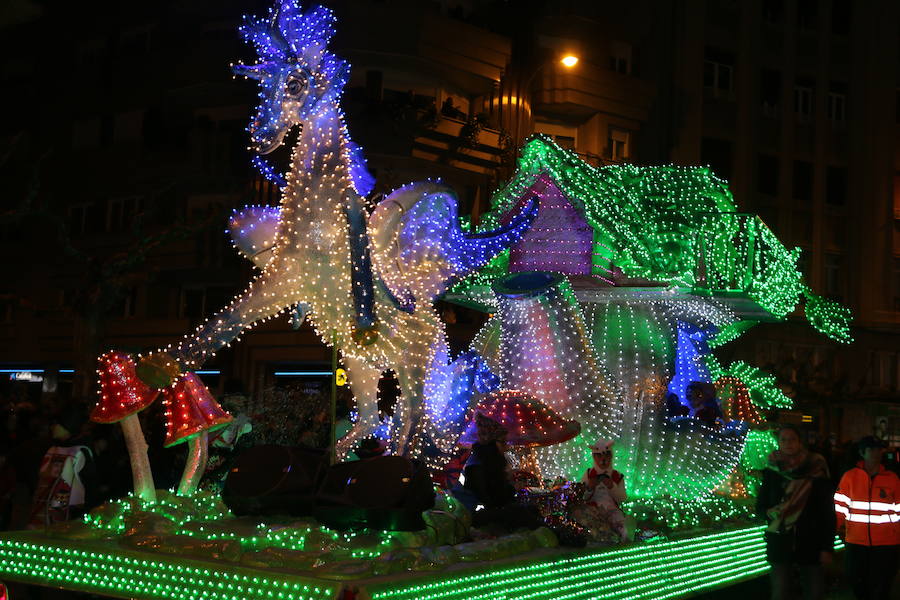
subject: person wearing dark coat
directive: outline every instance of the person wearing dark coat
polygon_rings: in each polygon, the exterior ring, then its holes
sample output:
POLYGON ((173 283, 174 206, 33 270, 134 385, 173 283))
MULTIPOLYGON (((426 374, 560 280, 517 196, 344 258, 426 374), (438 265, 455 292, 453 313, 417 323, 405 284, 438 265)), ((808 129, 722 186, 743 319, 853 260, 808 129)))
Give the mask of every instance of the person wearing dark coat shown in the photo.
POLYGON ((765 534, 767 558, 771 566, 772 600, 793 598, 790 588, 795 568, 799 569, 806 599, 815 600, 824 598, 825 586, 824 568, 832 563, 836 525, 833 503, 834 488, 829 477, 827 465, 822 455, 810 452, 802 445, 800 431, 792 425, 784 425, 778 435, 779 448, 770 455, 757 500, 757 512, 769 523, 765 534))

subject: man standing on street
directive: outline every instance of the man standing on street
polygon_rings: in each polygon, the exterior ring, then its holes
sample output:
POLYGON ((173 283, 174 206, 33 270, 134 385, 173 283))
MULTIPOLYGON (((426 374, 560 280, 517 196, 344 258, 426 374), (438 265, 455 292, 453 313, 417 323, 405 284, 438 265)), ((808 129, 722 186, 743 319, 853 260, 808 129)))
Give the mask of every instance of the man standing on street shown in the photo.
POLYGON ((856 597, 860 600, 886 600, 891 598, 890 588, 896 572, 900 540, 900 478, 882 465, 885 443, 871 435, 860 440, 858 447, 862 459, 842 477, 834 497, 838 529, 846 543, 847 572, 856 597))

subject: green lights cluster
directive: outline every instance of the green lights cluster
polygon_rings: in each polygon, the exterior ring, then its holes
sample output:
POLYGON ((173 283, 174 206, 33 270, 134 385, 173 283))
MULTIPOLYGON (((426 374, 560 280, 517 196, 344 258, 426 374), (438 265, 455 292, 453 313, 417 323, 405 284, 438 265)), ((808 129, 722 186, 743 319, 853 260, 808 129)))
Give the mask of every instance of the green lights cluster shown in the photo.
POLYGON ((752 505, 745 501, 738 501, 724 496, 712 495, 703 498, 688 500, 670 497, 653 498, 632 500, 623 503, 622 508, 625 513, 631 516, 640 524, 669 531, 687 530, 715 526, 726 521, 753 521, 754 513, 752 505))
POLYGON ((757 321, 747 320, 737 320, 720 327, 719 331, 708 342, 709 348, 716 348, 736 339, 749 329, 756 325, 757 321))
MULTIPOLYGON (((810 295, 797 266, 800 248, 787 249, 757 216, 739 213, 726 183, 705 167, 612 165, 596 168, 582 161, 575 153, 561 148, 548 138, 538 134, 523 147, 518 171, 508 184, 494 193, 491 210, 484 215, 478 229, 485 231, 499 226, 503 215, 512 209, 542 175, 548 175, 594 230, 593 274, 608 276, 610 267, 619 267, 627 276, 693 288, 699 293, 745 293, 773 315, 781 319, 793 311, 802 295, 807 296, 807 315, 812 325, 837 341, 849 341, 849 311, 813 299, 810 306, 810 295)), ((496 277, 508 271, 508 252, 504 252, 478 273, 459 283, 452 291, 463 296, 474 287, 487 285, 496 277)))
POLYGON ((808 320, 815 328, 831 338, 843 343, 849 343, 854 340, 850 334, 849 324, 852 317, 850 310, 840 304, 817 295, 806 289, 805 313, 808 320))
POLYGON ((781 391, 774 376, 766 374, 758 368, 741 361, 732 362, 727 369, 723 368, 713 354, 708 354, 704 357, 712 379, 716 380, 724 376, 730 376, 739 379, 747 388, 754 406, 761 409, 790 408, 793 404, 792 400, 781 391))
POLYGON ((279 600, 313 600, 334 598, 337 590, 318 580, 280 573, 273 575, 221 563, 202 562, 181 557, 172 560, 149 558, 144 554, 119 550, 112 552, 98 550, 88 544, 66 543, 49 543, 29 541, 28 534, 18 534, 0 539, 0 578, 126 598, 186 600, 244 600, 248 598, 279 600))
POLYGON ((761 484, 761 479, 760 471, 766 467, 769 454, 778 447, 777 438, 772 430, 752 430, 748 432, 744 451, 741 457, 740 467, 745 474, 744 482, 748 492, 751 496, 755 496, 761 484))
POLYGON ((118 534, 125 530, 127 517, 137 512, 153 514, 169 520, 179 529, 193 521, 215 521, 231 515, 216 491, 209 490, 200 490, 191 495, 180 496, 171 491, 159 490, 155 501, 148 501, 131 494, 121 499, 108 502, 86 514, 83 519, 85 523, 94 528, 118 534))
POLYGON ((612 551, 599 551, 540 561, 525 561, 504 567, 484 568, 411 582, 377 584, 366 586, 373 600, 437 600, 442 599, 473 600, 485 598, 550 598, 557 600, 580 598, 633 598, 656 599, 670 598, 758 576, 768 569, 761 527, 752 527, 676 541, 648 544, 612 551))

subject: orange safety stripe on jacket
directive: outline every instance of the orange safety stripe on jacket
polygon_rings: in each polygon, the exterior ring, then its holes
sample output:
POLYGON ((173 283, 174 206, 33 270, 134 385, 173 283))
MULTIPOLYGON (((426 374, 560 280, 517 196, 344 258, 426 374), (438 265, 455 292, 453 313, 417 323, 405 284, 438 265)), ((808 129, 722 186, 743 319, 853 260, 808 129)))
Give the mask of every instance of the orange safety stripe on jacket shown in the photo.
POLYGON ((857 466, 844 473, 834 497, 838 531, 846 527, 845 542, 853 544, 871 546, 896 545, 900 543, 900 478, 894 473, 881 466, 879 472, 872 478, 868 475, 861 460, 857 466))

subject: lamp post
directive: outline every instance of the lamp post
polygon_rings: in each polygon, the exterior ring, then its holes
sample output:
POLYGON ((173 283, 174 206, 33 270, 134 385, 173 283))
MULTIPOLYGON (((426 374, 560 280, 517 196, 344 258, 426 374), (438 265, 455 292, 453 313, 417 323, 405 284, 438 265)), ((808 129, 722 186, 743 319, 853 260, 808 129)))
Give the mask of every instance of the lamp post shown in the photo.
MULTIPOLYGON (((515 78, 514 95, 517 101, 509 103, 513 109, 512 118, 507 120, 512 126, 508 128, 516 145, 520 144, 523 137, 520 133, 523 125, 520 110, 525 106, 524 98, 528 97, 528 119, 531 119, 531 86, 536 76, 543 71, 549 65, 559 64, 566 70, 572 70, 579 62, 579 58, 575 53, 567 52, 542 61, 537 66, 524 81, 519 77, 515 78)), ((501 94, 500 108, 501 114, 504 109, 503 94, 501 94)))

